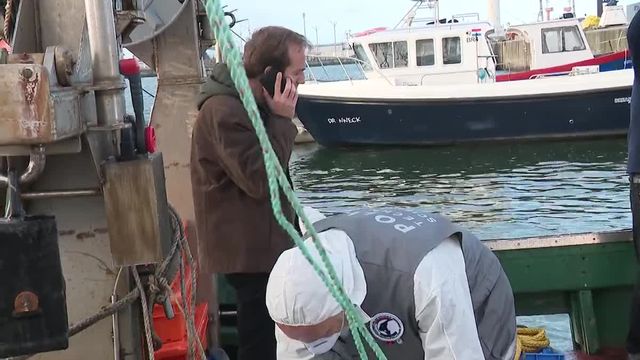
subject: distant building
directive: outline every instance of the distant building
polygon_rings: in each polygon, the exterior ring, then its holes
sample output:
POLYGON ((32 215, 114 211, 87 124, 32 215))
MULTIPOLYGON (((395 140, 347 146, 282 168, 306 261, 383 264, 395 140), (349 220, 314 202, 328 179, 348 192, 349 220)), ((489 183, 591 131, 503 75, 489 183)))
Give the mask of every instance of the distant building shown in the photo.
POLYGON ((635 3, 627 5, 626 13, 629 24, 630 23, 637 12, 640 11, 640 2, 636 2, 638 3, 635 3))
POLYGON ((336 44, 324 44, 314 45, 309 52, 309 55, 323 56, 328 57, 334 56, 345 57, 350 57, 354 56, 354 53, 347 43, 338 43, 336 44))

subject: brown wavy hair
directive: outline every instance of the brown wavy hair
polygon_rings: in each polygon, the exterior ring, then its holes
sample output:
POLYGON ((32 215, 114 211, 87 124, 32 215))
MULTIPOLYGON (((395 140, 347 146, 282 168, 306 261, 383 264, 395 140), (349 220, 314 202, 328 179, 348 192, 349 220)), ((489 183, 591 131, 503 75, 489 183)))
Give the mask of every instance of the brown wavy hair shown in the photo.
POLYGON ((266 68, 270 66, 283 70, 290 65, 289 50, 290 45, 295 45, 310 49, 311 45, 307 39, 302 35, 286 28, 277 26, 267 26, 255 31, 246 43, 244 47, 243 61, 248 78, 255 78, 263 74, 266 68))

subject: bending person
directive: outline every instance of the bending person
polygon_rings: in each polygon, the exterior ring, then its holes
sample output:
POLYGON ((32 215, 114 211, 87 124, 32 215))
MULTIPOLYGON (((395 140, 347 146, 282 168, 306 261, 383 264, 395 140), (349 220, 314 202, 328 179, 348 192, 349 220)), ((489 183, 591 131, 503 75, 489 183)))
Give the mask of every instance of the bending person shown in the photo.
MULTIPOLYGON (((373 336, 389 360, 486 359, 514 360, 516 345, 516 319, 511 286, 496 256, 472 234, 441 216, 412 210, 367 210, 326 218, 313 209, 305 208, 307 215, 312 222, 346 292, 373 336)), ((352 359, 358 356, 343 311, 297 247, 283 252, 274 266, 267 285, 266 301, 269 314, 275 322, 278 345, 278 359, 352 359)), ((308 238, 307 244, 316 260, 321 263, 312 240, 308 238)))

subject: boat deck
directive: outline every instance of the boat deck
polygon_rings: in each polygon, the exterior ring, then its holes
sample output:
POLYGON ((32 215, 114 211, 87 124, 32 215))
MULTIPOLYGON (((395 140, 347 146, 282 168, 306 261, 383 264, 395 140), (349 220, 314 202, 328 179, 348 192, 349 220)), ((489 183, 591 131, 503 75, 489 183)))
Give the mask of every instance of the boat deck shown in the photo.
MULTIPOLYGON (((624 349, 629 323, 630 300, 640 269, 634 255, 631 230, 609 232, 572 234, 514 239, 486 240, 485 244, 494 251, 500 260, 511 282, 515 298, 517 315, 522 316, 558 314, 569 314, 573 341, 577 350, 564 355, 566 360, 628 360, 624 349)), ((226 347, 237 346, 237 333, 235 327, 235 295, 222 276, 218 280, 219 299, 221 307, 221 343, 226 347)))
POLYGON ((627 360, 624 348, 629 325, 629 316, 632 292, 638 278, 639 268, 634 254, 631 230, 609 232, 572 234, 515 239, 493 240, 485 242, 498 256, 511 282, 514 293, 518 315, 569 314, 574 348, 580 350, 567 355, 566 359, 581 360, 627 360))
POLYGON ((578 352, 573 352, 565 355, 565 360, 628 360, 627 352, 622 349, 602 349, 600 355, 588 355, 584 353, 578 352))

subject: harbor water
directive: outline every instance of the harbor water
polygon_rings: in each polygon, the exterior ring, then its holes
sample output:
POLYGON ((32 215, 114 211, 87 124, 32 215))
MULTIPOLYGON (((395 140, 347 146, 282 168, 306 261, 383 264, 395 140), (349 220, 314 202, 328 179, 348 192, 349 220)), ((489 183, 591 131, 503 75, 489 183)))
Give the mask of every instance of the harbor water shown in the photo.
POLYGON ((469 228, 482 239, 509 238, 616 230, 630 227, 631 221, 628 197, 628 181, 625 170, 626 158, 626 141, 621 139, 577 142, 555 142, 427 148, 326 149, 316 145, 297 146, 291 164, 291 169, 298 196, 305 202, 329 214, 341 213, 362 207, 399 206, 420 208, 445 215, 469 228))
MULTIPOLYGON (((426 148, 379 148, 329 149, 313 144, 299 145, 295 149, 290 166, 296 192, 303 203, 317 208, 327 215, 343 213, 357 208, 391 206, 420 208, 445 215, 476 233, 482 239, 509 238, 628 229, 631 223, 628 196, 628 180, 625 172, 626 158, 626 139, 603 140, 566 142, 537 142, 518 144, 489 144, 466 146, 426 148)), ((519 318, 518 324, 545 327, 555 349, 566 351, 572 347, 568 314, 519 318)), ((156 78, 143 79, 144 87, 152 95, 145 95, 146 115, 150 114, 156 83, 156 78)))
MULTIPOLYGON (((627 229, 631 223, 628 196, 628 180, 625 172, 626 160, 626 140, 618 140, 487 145, 429 148, 391 148, 329 149, 314 145, 297 146, 291 164, 292 175, 297 192, 303 203, 317 208, 327 215, 342 213, 362 207, 381 207, 385 206, 416 207, 445 215, 474 232, 482 239, 510 238, 627 229)), ((519 318, 518 324, 545 328, 555 349, 569 351, 572 347, 568 314, 557 315, 519 318)))

